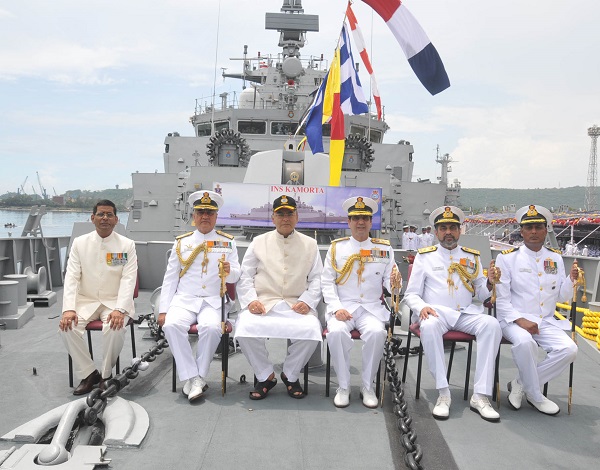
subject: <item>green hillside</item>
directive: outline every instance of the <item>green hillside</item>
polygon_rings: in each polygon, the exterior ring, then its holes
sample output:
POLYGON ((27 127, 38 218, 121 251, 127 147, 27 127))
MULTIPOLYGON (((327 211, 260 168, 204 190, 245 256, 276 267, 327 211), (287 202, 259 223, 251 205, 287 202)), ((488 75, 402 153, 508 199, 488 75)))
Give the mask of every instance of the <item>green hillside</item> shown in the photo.
POLYGON ((503 207, 514 203, 517 209, 528 204, 536 203, 551 209, 557 210, 560 205, 566 204, 570 210, 578 210, 584 206, 586 188, 581 186, 565 188, 525 189, 493 188, 461 188, 460 195, 460 206, 464 209, 471 209, 476 212, 486 211, 501 211, 503 207))

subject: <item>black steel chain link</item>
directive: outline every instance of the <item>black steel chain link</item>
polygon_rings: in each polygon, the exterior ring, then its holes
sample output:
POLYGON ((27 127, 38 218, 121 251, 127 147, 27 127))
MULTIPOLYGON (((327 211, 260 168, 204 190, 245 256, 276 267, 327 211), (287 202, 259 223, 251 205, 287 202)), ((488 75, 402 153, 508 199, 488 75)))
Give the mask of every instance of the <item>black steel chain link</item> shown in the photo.
POLYGON ((404 398, 404 390, 396 366, 396 362, 394 356, 399 354, 401 341, 399 338, 393 337, 385 342, 384 353, 385 372, 390 382, 389 389, 393 395, 392 399, 393 403, 393 412, 397 419, 397 427, 401 434, 400 441, 405 451, 404 460, 406 466, 412 470, 425 470, 421 463, 423 452, 421 447, 417 442, 417 435, 415 430, 411 428, 412 418, 409 416, 407 403, 404 398))
POLYGON ((103 412, 106 407, 108 398, 115 396, 117 393, 139 375, 139 367, 142 362, 150 363, 154 361, 158 355, 162 354, 164 349, 168 347, 168 342, 164 339, 159 339, 155 345, 147 352, 140 357, 140 361, 136 361, 132 366, 126 368, 119 374, 105 382, 106 386, 105 391, 99 388, 95 389, 87 395, 86 402, 88 407, 84 413, 84 419, 87 425, 93 425, 97 420, 99 415, 103 412))

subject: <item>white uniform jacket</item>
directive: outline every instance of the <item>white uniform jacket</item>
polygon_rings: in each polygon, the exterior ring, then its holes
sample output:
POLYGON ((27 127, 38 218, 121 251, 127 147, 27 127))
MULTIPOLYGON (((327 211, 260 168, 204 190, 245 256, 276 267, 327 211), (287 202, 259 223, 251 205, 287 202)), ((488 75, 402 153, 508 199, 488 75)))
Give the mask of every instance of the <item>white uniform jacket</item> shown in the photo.
POLYGON ((483 302, 491 295, 486 286, 487 281, 483 274, 479 252, 459 246, 452 250, 445 249, 440 244, 423 249, 416 255, 405 294, 404 300, 412 311, 414 321, 424 307, 431 307, 439 313, 445 313, 449 325, 454 325, 461 313, 476 314, 483 312, 483 306, 472 304, 473 295, 483 302), (470 274, 477 274, 473 281, 474 295, 463 284, 457 272, 452 273, 451 280, 454 286, 450 288, 448 280, 449 274, 449 268, 452 263, 457 263, 464 266, 470 274))
POLYGON ((370 238, 363 242, 359 242, 351 236, 333 241, 327 253, 321 281, 324 300, 327 305, 328 320, 337 310, 344 309, 352 313, 360 307, 362 307, 381 321, 385 323, 389 318, 389 313, 382 303, 381 298, 384 286, 390 293, 390 275, 395 264, 394 253, 387 240, 374 239, 370 238), (361 275, 362 282, 359 282, 358 272, 359 262, 355 260, 352 266, 350 275, 343 284, 336 284, 335 280, 340 276, 334 269, 332 263, 332 250, 335 245, 335 261, 337 269, 342 269, 349 257, 355 254, 360 254, 364 260, 364 269, 361 275))
POLYGON ((573 284, 569 277, 565 275, 565 269, 561 255, 544 247, 539 252, 535 252, 524 246, 518 248, 504 251, 496 258, 496 265, 501 271, 501 283, 496 285, 497 295, 496 307, 498 319, 502 328, 520 318, 524 318, 540 325, 543 320, 563 329, 569 329, 570 325, 568 321, 555 319, 554 315, 556 302, 567 301, 573 294, 573 284))
POLYGON ((295 231, 286 238, 274 230, 255 237, 245 253, 242 265, 242 274, 237 289, 241 308, 245 309, 253 300, 258 300, 264 305, 267 312, 283 299, 290 307, 299 301, 306 303, 311 309, 311 314, 316 315, 316 308, 321 299, 320 279, 322 270, 322 264, 316 240, 295 231))
POLYGON ((69 256, 63 291, 63 311, 73 310, 84 319, 88 320, 101 304, 112 309, 119 308, 124 308, 131 317, 135 311, 133 298, 137 277, 137 259, 134 241, 123 236, 113 231, 107 238, 101 238, 95 230, 74 239, 69 256))
POLYGON ((218 261, 224 254, 226 259, 230 264, 230 272, 226 278, 226 283, 235 283, 239 278, 241 272, 236 244, 231 236, 213 230, 207 234, 202 234, 199 230, 195 231, 177 238, 172 249, 164 277, 161 291, 159 313, 166 313, 170 306, 178 306, 194 312, 199 312, 204 300, 213 308, 217 310, 221 308, 219 265, 218 261), (182 260, 187 260, 195 249, 201 244, 207 244, 207 254, 208 263, 204 274, 202 266, 204 258, 204 252, 200 251, 194 261, 182 277, 178 277, 184 268, 177 253, 177 248, 179 244, 182 260))

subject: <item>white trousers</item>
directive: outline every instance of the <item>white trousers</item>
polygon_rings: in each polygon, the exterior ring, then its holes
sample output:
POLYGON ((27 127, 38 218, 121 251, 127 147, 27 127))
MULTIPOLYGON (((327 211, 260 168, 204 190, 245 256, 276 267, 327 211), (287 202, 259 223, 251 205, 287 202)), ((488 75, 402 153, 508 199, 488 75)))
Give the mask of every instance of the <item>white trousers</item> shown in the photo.
POLYGON ((440 389, 448 387, 444 349, 442 336, 451 329, 467 333, 476 336, 477 352, 474 386, 474 393, 491 396, 493 391, 495 361, 502 335, 502 331, 498 322, 494 317, 484 314, 466 314, 462 313, 455 324, 451 328, 441 313, 439 317, 430 316, 426 319, 420 322, 421 340, 428 364, 429 369, 436 382, 436 388, 440 389))
POLYGON ((221 311, 213 308, 204 301, 198 313, 178 306, 173 306, 168 309, 163 330, 176 363, 179 380, 183 381, 198 376, 207 377, 212 358, 219 345, 222 333, 221 318, 221 311), (188 330, 193 323, 198 323, 198 338, 195 359, 189 339, 188 330))
MULTIPOLYGON (((89 319, 85 320, 78 315, 78 323, 76 327, 72 322, 73 329, 65 332, 59 330, 60 336, 73 362, 75 375, 81 380, 87 377, 96 370, 96 366, 90 356, 88 348, 83 338, 87 324, 92 321, 100 319, 103 323, 102 334, 103 357, 102 368, 100 372, 103 378, 107 378, 111 376, 112 370, 115 365, 123 346, 126 332, 128 327, 124 326, 118 330, 111 329, 107 320, 108 316, 114 309, 101 306, 89 319)), ((128 325, 129 317, 125 315, 124 320, 124 325, 128 325)))
POLYGON ((339 387, 345 389, 350 389, 350 352, 353 346, 350 331, 356 329, 361 333, 362 347, 362 373, 361 378, 362 386, 370 390, 376 375, 383 353, 383 348, 387 334, 384 323, 360 306, 353 314, 353 318, 347 321, 339 321, 333 315, 327 322, 328 331, 327 338, 331 356, 331 360, 338 379, 339 387))
POLYGON ((502 329, 504 337, 513 343, 511 350, 514 360, 519 372, 519 379, 527 395, 537 401, 542 401, 543 395, 541 390, 543 385, 562 373, 565 368, 575 360, 577 353, 577 346, 565 331, 547 322, 541 322, 538 335, 532 335, 524 329, 513 323, 508 325, 502 329), (545 359, 537 364, 538 344, 547 354, 545 359))
MULTIPOLYGON (((253 369, 257 379, 260 382, 265 382, 274 370, 273 364, 269 359, 269 354, 266 347, 266 338, 246 337, 236 337, 238 341, 243 353, 253 369)), ((290 345, 288 348, 286 357, 283 364, 283 372, 290 382, 295 382, 299 377, 301 371, 309 360, 314 351, 320 342, 313 340, 304 340, 290 339, 290 345)))

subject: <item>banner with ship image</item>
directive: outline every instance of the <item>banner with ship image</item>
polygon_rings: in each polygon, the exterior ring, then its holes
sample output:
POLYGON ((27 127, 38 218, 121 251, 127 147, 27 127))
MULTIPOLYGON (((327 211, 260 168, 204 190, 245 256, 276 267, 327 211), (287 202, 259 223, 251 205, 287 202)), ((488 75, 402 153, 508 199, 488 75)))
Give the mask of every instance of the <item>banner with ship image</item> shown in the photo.
POLYGON ((339 187, 322 186, 278 185, 238 183, 213 183, 213 190, 224 197, 224 205, 219 209, 217 225, 240 226, 275 227, 271 220, 272 212, 272 202, 278 197, 285 194, 294 198, 297 204, 299 219, 297 227, 304 229, 342 229, 347 228, 347 215, 342 208, 342 204, 347 198, 357 196, 370 197, 378 203, 378 209, 373 218, 373 230, 379 230, 381 226, 381 188, 339 187))

